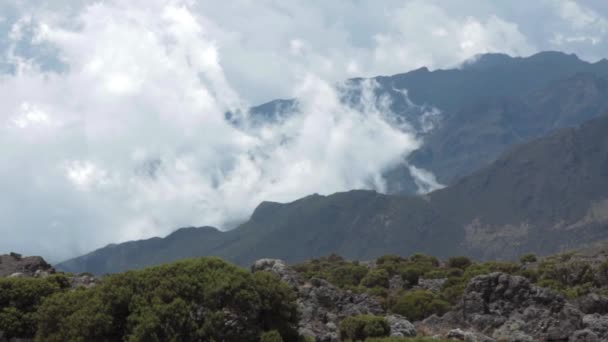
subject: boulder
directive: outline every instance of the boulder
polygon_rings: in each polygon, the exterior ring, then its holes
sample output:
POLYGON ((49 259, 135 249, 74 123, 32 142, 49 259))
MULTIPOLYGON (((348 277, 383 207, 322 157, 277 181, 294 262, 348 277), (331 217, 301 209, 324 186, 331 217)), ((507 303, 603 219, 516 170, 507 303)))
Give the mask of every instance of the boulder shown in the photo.
POLYGON ((569 342, 600 342, 600 340, 597 334, 592 331, 588 329, 585 329, 577 331, 570 337, 569 342))
POLYGON ((494 342, 495 340, 489 337, 477 332, 471 331, 467 331, 457 328, 449 331, 446 337, 449 339, 454 339, 461 340, 467 342, 494 342))
POLYGON ((585 314, 592 314, 596 313, 601 314, 608 314, 608 297, 604 296, 594 293, 589 294, 577 299, 575 302, 576 306, 585 314))
POLYGON ((416 336, 416 329, 414 325, 404 317, 397 315, 389 315, 384 317, 388 323, 390 327, 390 337, 411 337, 416 336))
POLYGON ((550 290, 532 285, 527 278, 497 272, 473 278, 466 287, 460 309, 463 322, 471 325, 481 332, 492 335, 495 339, 508 341, 561 340, 566 341, 576 331, 582 328, 582 313, 573 306, 569 304, 558 294, 550 290))
POLYGON ((289 285, 293 288, 296 288, 300 283, 300 278, 296 272, 288 266, 284 261, 277 259, 259 259, 251 266, 251 272, 264 271, 272 273, 276 275, 283 281, 289 285))
POLYGON ((339 341, 338 327, 341 320, 350 316, 365 314, 383 315, 384 311, 381 305, 376 298, 367 294, 354 293, 340 289, 323 279, 313 278, 308 281, 303 280, 297 273, 282 260, 272 259, 262 259, 255 262, 251 268, 252 272, 261 271, 266 271, 274 274, 293 288, 297 296, 298 311, 300 315, 299 330, 301 335, 313 337, 316 341, 333 342, 339 341))
POLYGON ((420 278, 418 281, 417 289, 418 288, 431 291, 436 293, 440 292, 442 287, 447 280, 447 278, 434 279, 430 279, 420 278))
POLYGON ((27 277, 32 277, 36 275, 36 273, 41 274, 40 272, 54 273, 56 271, 41 257, 37 256, 27 257, 23 257, 19 254, 15 253, 11 253, 7 255, 0 255, 0 277, 5 277, 20 273, 27 277))

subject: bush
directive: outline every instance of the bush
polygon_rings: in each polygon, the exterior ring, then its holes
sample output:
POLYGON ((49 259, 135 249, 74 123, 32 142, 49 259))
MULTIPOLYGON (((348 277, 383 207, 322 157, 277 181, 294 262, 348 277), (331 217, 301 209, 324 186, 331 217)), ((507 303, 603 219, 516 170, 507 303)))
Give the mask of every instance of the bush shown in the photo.
POLYGON ((283 340, 279 332, 275 330, 271 330, 273 331, 268 331, 261 334, 259 341, 262 342, 283 342, 283 340))
POLYGON ((363 341, 369 337, 381 337, 388 336, 390 332, 390 327, 387 321, 381 317, 370 315, 360 315, 358 316, 353 316, 345 318, 340 324, 340 336, 342 340, 363 341))
POLYGON ((69 286, 69 281, 65 276, 59 275, 52 275, 45 278, 0 278, 0 330, 4 332, 4 337, 9 339, 14 338, 33 338, 36 332, 36 313, 39 307, 45 298, 59 292, 66 290, 69 286))
POLYGON ((297 308, 292 290, 275 277, 263 272, 253 274, 215 258, 200 258, 109 276, 93 288, 60 293, 48 297, 41 306, 38 313, 38 331, 36 337, 37 341, 113 341, 117 340, 134 341, 257 340, 263 331, 277 330, 281 336, 297 336, 297 308), (229 326, 224 323, 229 320, 233 322, 229 326))
POLYGON ((472 261, 468 257, 462 256, 458 256, 456 257, 452 257, 448 259, 446 263, 447 267, 452 268, 456 268, 464 270, 465 269, 471 265, 472 265, 472 261))
POLYGON ((367 274, 361 281, 361 285, 370 288, 380 287, 383 288, 389 288, 389 274, 386 270, 382 269, 374 269, 367 274))
POLYGON ((396 313, 406 317, 408 320, 415 321, 421 320, 433 314, 442 315, 450 309, 450 304, 440 298, 435 294, 430 291, 424 290, 414 290, 405 293, 401 298, 398 298, 392 307, 391 310, 396 313))
POLYGON ((523 255, 520 257, 520 261, 522 264, 533 263, 537 261, 537 258, 535 254, 531 253, 523 255))
POLYGON ((294 264, 294 269, 306 279, 317 278, 325 279, 334 285, 341 288, 352 288, 358 286, 363 278, 367 275, 369 269, 355 262, 349 262, 338 256, 332 254, 327 257, 311 260, 307 262, 295 265, 294 264))

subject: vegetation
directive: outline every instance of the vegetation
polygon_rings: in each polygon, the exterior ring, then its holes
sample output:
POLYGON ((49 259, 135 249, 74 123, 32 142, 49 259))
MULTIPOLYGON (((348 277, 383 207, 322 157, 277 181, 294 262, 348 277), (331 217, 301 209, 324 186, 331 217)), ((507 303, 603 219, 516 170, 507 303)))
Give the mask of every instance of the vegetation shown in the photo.
POLYGON ((293 291, 276 277, 266 272, 250 273, 216 258, 199 258, 105 277, 98 285, 88 289, 69 290, 69 282, 65 276, 57 275, 42 279, 34 278, 10 278, 0 279, 0 326, 6 337, 35 337, 37 341, 176 341, 215 340, 266 341, 297 341, 297 308, 293 291))
POLYGON ((390 335, 390 327, 387 321, 381 317, 370 315, 359 315, 345 318, 340 324, 340 337, 346 341, 363 341, 370 337, 382 337, 390 335))
MULTIPOLYGON (((38 341, 128 341, 233 340, 270 342, 307 340, 297 335, 297 309, 295 292, 275 276, 266 272, 251 273, 216 258, 199 258, 103 277, 91 288, 71 289, 68 275, 58 274, 43 278, 0 278, 0 329, 7 338, 34 338, 38 341)), ((465 257, 454 257, 441 264, 436 258, 419 254, 408 257, 386 255, 368 264, 349 261, 334 255, 293 266, 305 279, 322 278, 341 288, 378 296, 387 311, 402 315, 412 321, 421 320, 433 314, 442 315, 460 300, 467 284, 475 276, 497 272, 524 276, 539 286, 550 288, 571 299, 593 292, 608 295, 608 261, 604 258, 587 258, 567 253, 539 259, 531 254, 522 256, 519 263, 499 262, 475 262, 465 257)), ((341 322, 339 330, 344 339, 378 342, 425 341, 424 339, 388 338, 388 325, 382 317, 364 315, 347 318, 341 322)))
POLYGON ((276 330, 271 330, 273 331, 268 331, 263 333, 260 337, 260 342, 283 342, 283 340, 280 333, 276 330))
POLYGON ((392 311, 405 317, 409 320, 414 321, 421 320, 433 314, 437 314, 442 315, 450 309, 450 304, 446 301, 442 299, 437 295, 430 291, 424 290, 414 290, 404 293, 406 294, 397 299, 395 303, 392 307, 392 311))
POLYGON ((0 327, 7 339, 16 338, 32 338, 35 334, 37 312, 44 299, 55 293, 63 291, 69 287, 69 281, 64 275, 53 275, 44 279, 32 278, 0 278, 0 327))

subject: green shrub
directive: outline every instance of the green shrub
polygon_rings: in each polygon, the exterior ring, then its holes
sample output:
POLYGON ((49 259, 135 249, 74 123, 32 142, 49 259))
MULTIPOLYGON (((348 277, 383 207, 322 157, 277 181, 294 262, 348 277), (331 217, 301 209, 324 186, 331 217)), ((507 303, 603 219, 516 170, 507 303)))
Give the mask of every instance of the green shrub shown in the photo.
POLYGON ((537 257, 535 254, 531 253, 527 254, 525 254, 520 257, 520 261, 522 264, 533 263, 537 261, 537 257))
POLYGON ((36 332, 36 313, 39 307, 45 298, 59 292, 65 291, 69 286, 69 281, 64 275, 52 275, 45 278, 0 278, 0 330, 4 332, 5 337, 9 339, 14 338, 33 338, 36 332))
POLYGON ((283 342, 283 340, 279 332, 275 330, 271 330, 273 331, 268 331, 261 334, 259 341, 262 342, 283 342))
POLYGON ((398 298, 390 310, 401 315, 412 321, 416 321, 421 320, 433 314, 442 315, 450 309, 450 304, 432 292, 425 290, 414 290, 405 293, 402 297, 398 298))
POLYGON ((417 264, 422 264, 429 265, 432 267, 439 267, 440 264, 438 259, 436 257, 424 255, 425 254, 423 254, 418 253, 413 255, 409 258, 410 262, 417 264))
POLYGON ((352 288, 358 286, 363 278, 366 276, 369 270, 367 267, 360 265, 356 262, 349 262, 338 256, 333 254, 327 257, 315 259, 300 264, 294 265, 294 269, 306 279, 317 278, 325 279, 334 285, 341 288, 352 288))
POLYGON ((284 337, 297 336, 297 308, 292 290, 277 278, 265 272, 253 274, 215 258, 200 258, 109 276, 93 288, 59 293, 47 298, 38 311, 38 322, 37 341, 138 341, 257 340, 263 331, 277 330, 284 337), (232 322, 229 327, 225 323, 228 319, 232 322))
POLYGON ((340 324, 340 336, 342 340, 363 341, 369 337, 381 337, 388 336, 390 332, 390 327, 387 321, 382 317, 370 315, 360 315, 358 316, 353 316, 345 318, 340 324))
POLYGON ((370 288, 380 287, 383 288, 389 288, 389 274, 386 270, 382 269, 374 269, 367 273, 367 274, 361 281, 361 285, 370 288))
POLYGON ((468 257, 462 256, 455 256, 457 257, 452 257, 448 259, 446 263, 447 267, 452 268, 456 268, 463 269, 463 270, 472 265, 472 261, 468 257))

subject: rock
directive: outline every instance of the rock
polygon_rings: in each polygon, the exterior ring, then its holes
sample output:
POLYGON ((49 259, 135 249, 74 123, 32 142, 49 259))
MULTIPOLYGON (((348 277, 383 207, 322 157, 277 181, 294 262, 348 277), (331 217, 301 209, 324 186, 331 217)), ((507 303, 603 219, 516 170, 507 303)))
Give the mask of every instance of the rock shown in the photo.
POLYGON ((89 288, 95 286, 97 281, 95 277, 91 275, 86 274, 82 274, 78 276, 69 277, 71 289, 72 288, 76 288, 81 287, 89 288))
POLYGON ((10 278, 23 278, 27 277, 24 273, 18 272, 16 272, 11 274, 7 277, 10 278))
POLYGON ((467 342, 494 342, 495 340, 489 337, 477 332, 467 331, 457 328, 458 329, 453 329, 449 331, 449 333, 445 336, 449 339, 456 339, 461 340, 467 342))
POLYGON ((460 307, 460 323, 464 325, 469 324, 480 332, 491 336, 497 340, 514 341, 560 340, 567 341, 574 332, 583 328, 582 319, 582 313, 572 305, 567 303, 561 296, 550 290, 532 285, 527 278, 500 273, 493 273, 473 278, 466 287, 460 307))
POLYGON ((296 288, 300 283, 300 278, 297 273, 293 269, 289 268, 285 262, 281 260, 277 259, 259 259, 252 265, 251 270, 253 272, 262 271, 266 271, 272 273, 276 275, 283 281, 289 285, 293 288, 296 288))
POLYGON ((509 320, 498 329, 496 329, 492 335, 493 338, 499 341, 510 342, 533 342, 534 338, 522 331, 525 324, 523 321, 517 320, 509 320))
POLYGON ((390 337, 411 337, 416 336, 416 331, 415 326, 404 317, 397 315, 389 315, 385 316, 385 320, 389 323, 390 327, 390 337))
POLYGON ((582 320, 585 328, 593 332, 601 339, 608 339, 608 315, 591 314, 589 315, 585 315, 582 320))
POLYGON ((422 289, 431 291, 436 293, 440 292, 442 287, 447 280, 447 278, 435 279, 431 279, 419 278, 417 288, 421 288, 422 289))
POLYGON ((355 315, 366 314, 382 315, 384 311, 381 305, 376 298, 367 294, 361 294, 343 290, 322 279, 314 278, 306 282, 291 268, 283 261, 275 259, 262 259, 255 262, 250 269, 254 272, 259 271, 271 272, 288 284, 296 291, 298 308, 300 319, 298 329, 301 335, 314 337, 316 341, 335 342, 339 341, 338 328, 340 321, 346 317, 355 315))
POLYGON ((596 313, 604 315, 608 313, 608 297, 603 296, 595 293, 591 293, 587 295, 580 298, 575 301, 576 306, 585 314, 592 314, 596 313))
POLYGON ((395 292, 404 289, 405 285, 404 281, 400 275, 395 275, 389 279, 389 290, 395 292))
POLYGON ((598 336, 592 331, 588 329, 583 329, 585 330, 580 330, 575 332, 570 338, 568 341, 571 342, 600 342, 600 340, 598 336))
POLYGON ((17 273, 21 273, 25 276, 29 277, 33 277, 37 271, 46 272, 50 274, 56 271, 41 257, 37 256, 27 257, 22 257, 20 254, 14 253, 6 255, 0 255, 0 277, 5 277, 17 273))

